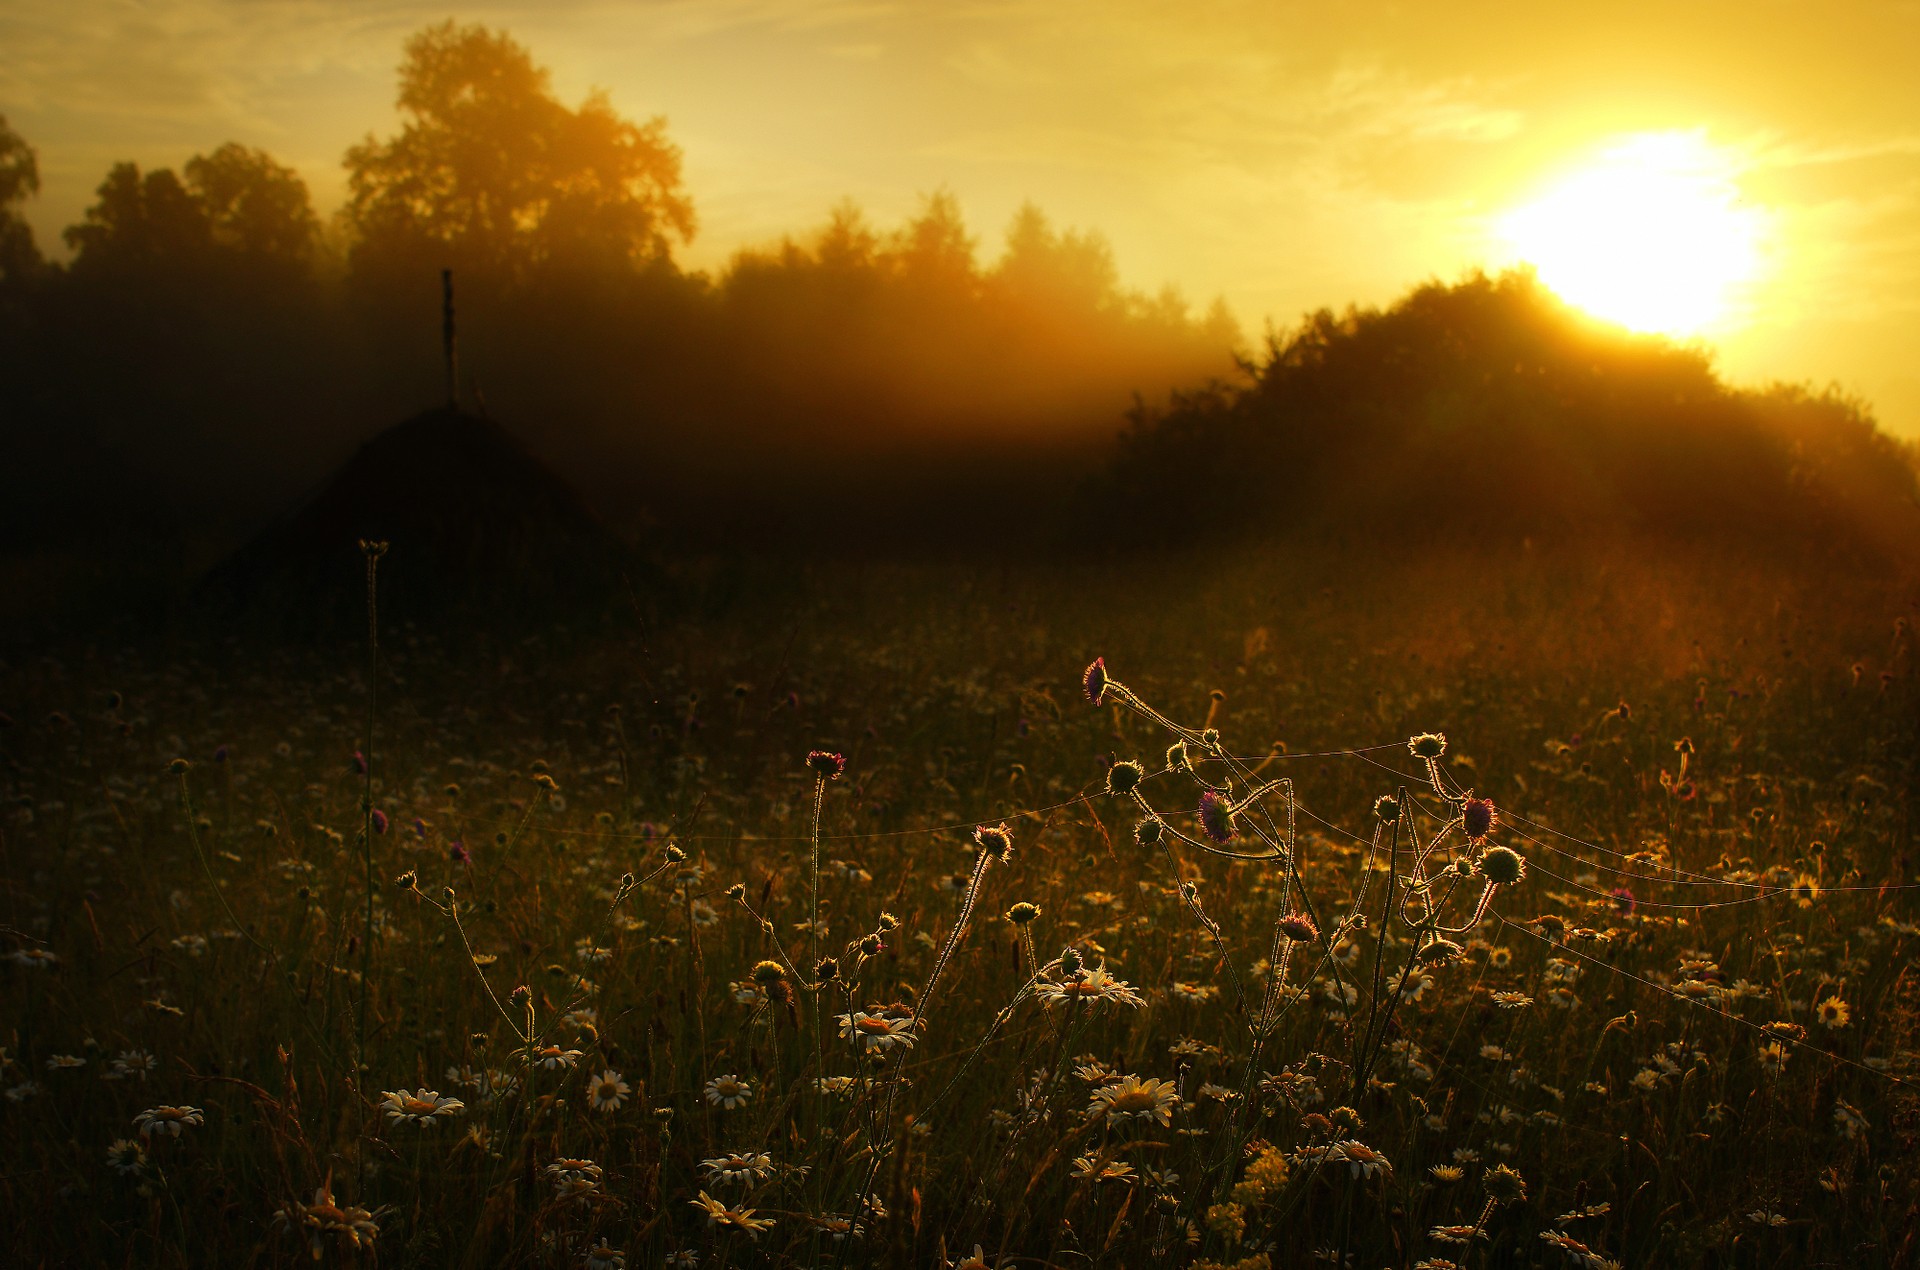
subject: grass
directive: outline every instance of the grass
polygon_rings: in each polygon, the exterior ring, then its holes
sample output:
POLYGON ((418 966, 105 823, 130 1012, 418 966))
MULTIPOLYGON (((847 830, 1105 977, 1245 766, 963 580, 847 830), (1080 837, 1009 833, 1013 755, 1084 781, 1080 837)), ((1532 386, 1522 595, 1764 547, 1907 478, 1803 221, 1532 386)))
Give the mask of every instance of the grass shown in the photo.
POLYGON ((1064 573, 823 566, 744 610, 628 640, 564 633, 510 647, 384 630, 370 681, 367 651, 55 647, 4 667, 6 985, 0 1182, 18 1264, 269 1265, 321 1259, 409 1265, 1387 1265, 1904 1265, 1914 1261, 1915 989, 1913 597, 1884 579, 1801 579, 1730 559, 1599 553, 1386 564, 1173 559, 1064 573), (1234 805, 1232 837, 1216 842, 1195 814, 1205 780, 1234 805), (1462 825, 1467 788, 1499 809, 1483 844, 1462 825), (1497 846, 1525 857, 1525 878, 1488 888, 1497 846), (1098 653, 1118 684, 1090 704, 1080 674, 1098 653), (1431 772, 1408 738, 1446 735, 1431 772))

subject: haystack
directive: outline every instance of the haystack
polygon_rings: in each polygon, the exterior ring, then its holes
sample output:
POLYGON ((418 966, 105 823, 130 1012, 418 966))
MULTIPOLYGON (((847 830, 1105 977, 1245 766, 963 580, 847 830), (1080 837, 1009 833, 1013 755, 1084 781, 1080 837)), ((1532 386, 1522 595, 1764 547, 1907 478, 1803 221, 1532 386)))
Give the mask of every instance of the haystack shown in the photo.
POLYGON ((411 418, 370 440, 292 517, 266 530, 209 574, 202 593, 285 628, 330 631, 365 620, 365 566, 360 540, 384 541, 390 545, 379 566, 381 623, 477 622, 489 628, 568 622, 601 612, 645 572, 642 562, 597 521, 578 494, 497 423, 449 409, 437 409, 411 418))

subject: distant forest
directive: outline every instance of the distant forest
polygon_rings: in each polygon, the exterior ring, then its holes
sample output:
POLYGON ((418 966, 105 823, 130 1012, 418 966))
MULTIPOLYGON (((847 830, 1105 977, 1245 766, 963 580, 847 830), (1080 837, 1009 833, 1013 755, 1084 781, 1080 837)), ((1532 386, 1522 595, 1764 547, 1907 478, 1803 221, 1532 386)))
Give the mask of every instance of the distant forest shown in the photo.
POLYGON ((633 124, 596 94, 574 108, 558 101, 530 53, 505 34, 447 22, 408 41, 399 72, 399 130, 348 149, 349 203, 323 224, 299 176, 263 151, 228 143, 172 169, 114 165, 82 221, 64 232, 71 262, 47 264, 18 213, 37 188, 35 151, 0 120, 0 357, 11 473, 0 523, 10 544, 163 533, 216 548, 288 507, 366 437, 443 398, 439 273, 455 270, 464 405, 502 420, 584 490, 614 523, 696 541, 787 532, 861 533, 921 512, 935 486, 975 513, 1110 441, 1130 401, 1231 373, 1239 332, 1222 304, 1196 315, 1178 295, 1123 290, 1109 245, 1097 233, 1058 228, 1033 205, 1018 212, 995 255, 984 252, 949 191, 931 193, 908 223, 884 230, 846 203, 813 232, 739 253, 716 277, 682 270, 673 254, 696 233, 696 210, 663 119, 633 124))
POLYGON ((296 504, 362 441, 442 398, 440 270, 457 277, 463 405, 501 420, 585 493, 609 524, 643 543, 841 549, 1046 543, 1172 546, 1273 533, 1427 541, 1665 533, 1910 560, 1920 540, 1914 450, 1879 431, 1863 403, 1798 388, 1731 390, 1700 351, 1598 325, 1566 309, 1526 273, 1419 287, 1389 309, 1315 313, 1252 357, 1222 304, 1196 315, 1178 295, 1124 290, 1106 241, 1022 208, 989 258, 945 190, 902 226, 877 228, 849 203, 811 233, 740 253, 714 277, 675 262, 698 223, 665 122, 623 120, 599 94, 566 106, 527 50, 502 33, 447 22, 414 35, 400 62, 398 131, 348 149, 349 203, 323 223, 298 175, 263 152, 231 143, 161 170, 115 165, 81 222, 65 230, 70 262, 48 264, 18 212, 38 188, 35 151, 0 123, 0 542, 9 556, 80 559, 129 550, 182 577, 296 504))

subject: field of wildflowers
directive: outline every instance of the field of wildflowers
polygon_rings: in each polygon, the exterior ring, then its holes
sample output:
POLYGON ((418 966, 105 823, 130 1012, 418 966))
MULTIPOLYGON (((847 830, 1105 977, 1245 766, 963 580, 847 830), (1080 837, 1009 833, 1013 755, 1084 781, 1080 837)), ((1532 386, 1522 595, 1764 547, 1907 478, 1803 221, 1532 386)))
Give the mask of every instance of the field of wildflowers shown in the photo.
POLYGON ((915 1266, 1498 1267, 1909 1265, 1916 1256, 1916 1006, 1914 596, 1883 583, 1791 582, 1748 570, 1703 589, 1691 561, 1555 572, 1548 564, 1441 567, 1354 584, 1241 566, 1056 576, 852 568, 767 593, 759 608, 618 637, 565 632, 509 645, 392 629, 364 649, 54 648, 11 659, 0 673, 5 803, 0 1187, 16 1265, 915 1266))

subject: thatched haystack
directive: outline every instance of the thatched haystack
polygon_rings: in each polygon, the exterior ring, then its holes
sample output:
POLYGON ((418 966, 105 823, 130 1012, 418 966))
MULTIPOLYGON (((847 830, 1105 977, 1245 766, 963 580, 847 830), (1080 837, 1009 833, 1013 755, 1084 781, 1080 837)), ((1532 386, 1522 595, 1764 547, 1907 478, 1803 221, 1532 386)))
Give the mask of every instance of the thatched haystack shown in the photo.
POLYGON ((410 418, 369 441, 296 514, 266 530, 209 574, 202 595, 284 628, 329 631, 365 621, 365 565, 360 540, 383 541, 391 545, 379 565, 381 620, 436 625, 455 620, 497 628, 567 622, 599 614, 641 582, 646 566, 597 521, 578 494, 497 423, 447 408, 410 418))

